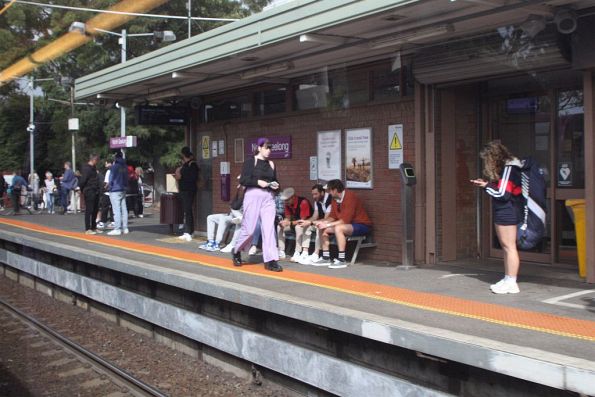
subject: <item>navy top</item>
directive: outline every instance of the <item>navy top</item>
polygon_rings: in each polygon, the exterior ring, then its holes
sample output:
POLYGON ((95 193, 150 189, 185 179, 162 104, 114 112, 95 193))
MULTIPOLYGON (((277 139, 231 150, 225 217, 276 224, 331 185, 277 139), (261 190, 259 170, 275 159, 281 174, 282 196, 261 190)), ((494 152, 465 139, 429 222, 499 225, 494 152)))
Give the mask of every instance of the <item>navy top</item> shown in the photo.
POLYGON ((278 181, 275 169, 271 167, 269 160, 264 160, 256 159, 256 165, 255 162, 255 157, 249 157, 244 163, 240 180, 240 184, 246 187, 260 187, 258 184, 258 180, 262 180, 269 182, 278 181))

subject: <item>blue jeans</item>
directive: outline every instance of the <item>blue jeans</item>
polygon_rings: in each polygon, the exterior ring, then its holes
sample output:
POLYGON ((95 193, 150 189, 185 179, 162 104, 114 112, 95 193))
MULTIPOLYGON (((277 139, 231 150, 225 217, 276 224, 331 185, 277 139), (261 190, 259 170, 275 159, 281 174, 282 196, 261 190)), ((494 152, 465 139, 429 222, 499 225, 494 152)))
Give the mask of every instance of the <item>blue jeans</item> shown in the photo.
POLYGON ((124 230, 128 228, 128 210, 126 204, 126 194, 125 190, 120 192, 109 192, 110 200, 114 216, 114 220, 115 226, 114 230, 124 230))
POLYGON ((53 192, 49 191, 46 191, 45 194, 46 203, 48 212, 53 212, 54 210, 54 197, 53 192))

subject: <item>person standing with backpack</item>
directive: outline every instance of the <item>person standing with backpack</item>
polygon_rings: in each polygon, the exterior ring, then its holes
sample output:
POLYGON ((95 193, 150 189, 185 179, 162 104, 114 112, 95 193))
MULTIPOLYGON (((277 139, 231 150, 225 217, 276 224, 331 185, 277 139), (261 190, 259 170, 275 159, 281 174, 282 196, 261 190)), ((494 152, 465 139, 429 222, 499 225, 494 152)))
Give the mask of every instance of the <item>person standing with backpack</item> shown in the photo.
POLYGON ((492 197, 493 218, 496 234, 504 253, 504 266, 505 274, 502 280, 490 286, 491 291, 496 294, 514 294, 520 292, 517 282, 517 278, 520 262, 517 247, 517 225, 522 221, 522 210, 523 206, 521 164, 520 160, 512 155, 510 151, 498 141, 490 141, 479 154, 484 163, 484 174, 489 180, 479 179, 470 180, 474 185, 484 189, 486 193, 492 197))

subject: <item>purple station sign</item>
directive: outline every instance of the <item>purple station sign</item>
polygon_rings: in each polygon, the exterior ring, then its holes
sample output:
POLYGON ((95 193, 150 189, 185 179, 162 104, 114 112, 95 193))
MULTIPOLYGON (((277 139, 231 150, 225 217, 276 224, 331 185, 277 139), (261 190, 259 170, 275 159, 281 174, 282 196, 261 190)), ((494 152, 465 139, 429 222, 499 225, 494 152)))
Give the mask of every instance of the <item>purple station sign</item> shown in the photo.
MULTIPOLYGON (((267 137, 272 145, 271 153, 269 159, 290 159, 292 151, 291 136, 267 136, 267 137)), ((246 139, 245 148, 245 153, 246 157, 250 156, 254 154, 258 146, 257 144, 258 138, 254 138, 250 139, 246 139)))
POLYGON ((137 137, 135 136, 126 136, 122 137, 111 137, 110 140, 110 149, 123 148, 136 147, 137 145, 137 137))

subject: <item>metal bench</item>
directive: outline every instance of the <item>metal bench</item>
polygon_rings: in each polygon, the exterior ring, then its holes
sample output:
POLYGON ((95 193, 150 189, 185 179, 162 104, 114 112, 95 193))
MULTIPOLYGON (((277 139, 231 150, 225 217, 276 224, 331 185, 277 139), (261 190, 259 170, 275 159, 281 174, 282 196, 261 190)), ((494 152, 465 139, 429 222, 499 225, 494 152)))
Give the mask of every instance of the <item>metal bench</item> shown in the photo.
MULTIPOLYGON (((370 248, 375 247, 378 245, 372 240, 372 236, 373 235, 369 234, 364 236, 351 236, 347 237, 347 243, 352 242, 356 242, 356 244, 350 261, 350 265, 354 265, 356 263, 357 257, 361 248, 370 248)), ((337 245, 336 240, 334 235, 332 235, 330 241, 330 245, 337 245)))

